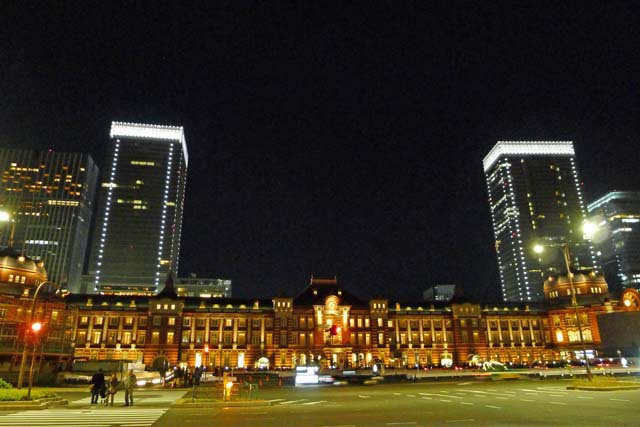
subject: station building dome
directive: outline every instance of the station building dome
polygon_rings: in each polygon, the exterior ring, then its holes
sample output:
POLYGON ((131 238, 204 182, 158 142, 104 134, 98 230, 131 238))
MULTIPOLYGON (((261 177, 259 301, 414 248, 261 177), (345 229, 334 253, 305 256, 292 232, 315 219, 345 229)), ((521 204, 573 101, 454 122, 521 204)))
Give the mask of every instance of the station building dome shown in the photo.
MULTIPOLYGON (((578 303, 586 304, 593 303, 603 303, 608 296, 608 285, 603 274, 592 272, 594 271, 580 271, 572 273, 573 287, 575 290, 578 303)), ((549 276, 544 283, 544 293, 546 301, 553 304, 566 305, 572 305, 572 299, 571 282, 566 274, 555 276, 549 276)))
POLYGON ((0 250, 0 284, 20 285, 24 287, 34 287, 47 280, 47 274, 42 261, 37 261, 18 252, 13 248, 9 247, 0 250))

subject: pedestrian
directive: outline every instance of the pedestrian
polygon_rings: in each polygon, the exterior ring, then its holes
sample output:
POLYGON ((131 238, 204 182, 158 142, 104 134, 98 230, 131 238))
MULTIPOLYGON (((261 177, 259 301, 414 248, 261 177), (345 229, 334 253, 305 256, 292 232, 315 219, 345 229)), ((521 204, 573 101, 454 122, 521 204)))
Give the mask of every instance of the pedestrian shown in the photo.
POLYGON ((90 389, 91 391, 91 404, 97 404, 101 390, 103 389, 105 382, 105 377, 102 368, 100 368, 97 373, 92 376, 90 389))
POLYGON ((136 377, 132 369, 129 369, 128 372, 123 381, 124 382, 125 396, 125 406, 133 406, 133 389, 136 384, 136 377))
POLYGON ((118 384, 119 382, 117 378, 117 373, 113 372, 107 383, 108 387, 108 397, 105 404, 108 405, 113 406, 114 402, 114 397, 117 391, 118 384))

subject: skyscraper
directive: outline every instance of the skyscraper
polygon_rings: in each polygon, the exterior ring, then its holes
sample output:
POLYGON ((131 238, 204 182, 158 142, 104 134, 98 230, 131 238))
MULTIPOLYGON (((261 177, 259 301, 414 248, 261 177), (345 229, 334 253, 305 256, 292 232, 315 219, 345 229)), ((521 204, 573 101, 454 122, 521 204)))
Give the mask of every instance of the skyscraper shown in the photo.
POLYGON ((13 233, 13 248, 31 258, 44 262, 49 280, 74 291, 79 285, 87 251, 95 191, 98 175, 98 168, 88 154, 10 149, 0 149, 0 171, 2 175, 0 185, 0 209, 8 212, 14 222, 9 224, 5 223, 0 234, 0 244, 7 247, 9 241, 13 233))
POLYGON ((584 239, 582 228, 586 212, 574 157, 574 147, 571 141, 498 141, 483 160, 488 192, 503 299, 507 301, 543 301, 543 281, 548 274, 557 274, 566 270, 561 251, 557 246, 564 243, 569 244, 572 257, 572 269, 595 268, 595 258, 588 241, 584 239), (536 254, 533 249, 535 245, 548 246, 544 254, 536 254))
POLYGON ((598 251, 605 275, 611 291, 619 291, 630 286, 640 290, 640 191, 612 191, 599 198, 588 205, 590 216, 597 218, 600 226, 605 229, 599 231, 594 238, 595 247, 598 251))
POLYGON ((179 256, 188 156, 183 127, 130 123, 112 122, 99 198, 96 228, 94 233, 89 271, 96 292, 157 292, 159 284, 164 283, 166 276, 169 272, 177 272, 179 256))

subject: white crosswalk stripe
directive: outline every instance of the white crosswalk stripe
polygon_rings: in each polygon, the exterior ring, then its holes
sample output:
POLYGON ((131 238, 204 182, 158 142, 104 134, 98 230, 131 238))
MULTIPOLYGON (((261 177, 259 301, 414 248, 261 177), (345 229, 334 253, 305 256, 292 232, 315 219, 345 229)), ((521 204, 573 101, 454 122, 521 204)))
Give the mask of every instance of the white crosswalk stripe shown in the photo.
POLYGON ((14 427, 25 426, 36 426, 103 427, 116 425, 124 427, 146 427, 150 426, 167 411, 167 408, 106 408, 101 407, 80 410, 58 409, 36 410, 24 411, 0 416, 0 426, 10 426, 14 427))

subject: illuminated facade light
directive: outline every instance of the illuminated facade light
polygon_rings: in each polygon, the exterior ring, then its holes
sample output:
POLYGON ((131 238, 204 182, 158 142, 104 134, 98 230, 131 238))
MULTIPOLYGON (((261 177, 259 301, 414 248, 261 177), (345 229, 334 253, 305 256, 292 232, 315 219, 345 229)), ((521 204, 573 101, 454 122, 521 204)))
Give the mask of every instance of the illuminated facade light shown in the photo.
MULTIPOLYGON (((14 229, 14 245, 29 258, 44 261, 48 280, 58 284, 62 287, 75 291, 74 286, 80 283, 82 275, 82 266, 86 257, 89 235, 89 225, 92 221, 92 206, 98 178, 98 168, 89 154, 61 152, 49 150, 0 149, 0 164, 4 169, 0 170, 3 178, 0 182, 0 200, 5 195, 4 204, 9 202, 14 229), (14 179, 5 179, 12 175, 14 179)), ((0 246, 7 246, 10 233, 3 229, 4 225, 0 222, 0 246)))
POLYGON ((95 240, 88 273, 94 276, 94 287, 99 292, 105 288, 111 292, 121 289, 131 290, 137 288, 156 291, 169 272, 178 270, 179 245, 186 180, 187 150, 183 127, 113 122, 111 128, 111 143, 108 155, 110 161, 109 182, 102 185, 108 190, 103 194, 98 206, 101 229, 100 238, 95 240), (157 259, 166 259, 167 263, 159 264, 157 259), (139 191, 144 182, 144 193, 139 191), (97 274, 98 266, 102 270, 97 274))
POLYGON ((603 264, 605 277, 611 291, 621 291, 626 288, 640 289, 640 191, 612 191, 600 197, 588 205, 588 210, 591 217, 597 219, 596 231, 592 239, 600 256, 600 260, 603 264))
POLYGON ((582 236, 572 228, 583 223, 585 212, 575 163, 573 143, 569 141, 498 141, 483 161, 489 197, 489 205, 493 226, 502 294, 505 301, 541 301, 544 297, 542 289, 544 273, 550 269, 555 272, 560 271, 561 264, 544 255, 546 259, 534 253, 533 246, 537 243, 571 243, 580 246, 573 249, 582 267, 595 267, 595 256, 589 244, 577 236, 582 236))

